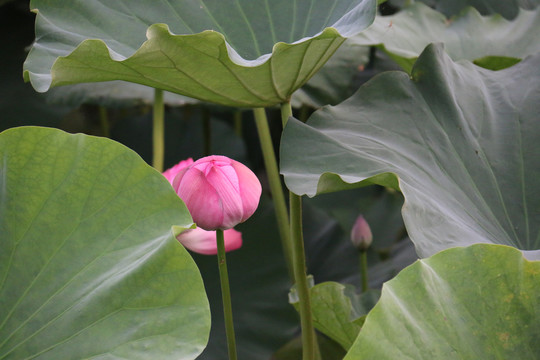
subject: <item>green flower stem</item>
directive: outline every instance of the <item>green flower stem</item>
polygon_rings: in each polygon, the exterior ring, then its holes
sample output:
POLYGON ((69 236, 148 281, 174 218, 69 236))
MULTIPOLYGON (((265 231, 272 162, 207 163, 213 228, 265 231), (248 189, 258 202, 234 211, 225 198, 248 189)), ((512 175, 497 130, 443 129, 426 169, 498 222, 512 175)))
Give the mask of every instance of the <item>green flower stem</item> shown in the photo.
POLYGON ((293 257, 293 252, 290 240, 290 230, 287 207, 279 173, 277 162, 273 146, 265 110, 264 108, 255 108, 253 110, 257 129, 260 141, 271 192, 273 199, 277 222, 283 249, 288 267, 290 278, 294 284, 293 257))
POLYGON ((360 253, 360 264, 361 268, 362 286, 362 292, 366 292, 368 289, 368 268, 367 255, 367 251, 365 250, 361 250, 360 253))
POLYGON ((223 230, 217 229, 216 233, 218 256, 218 265, 220 277, 222 297, 224 315, 226 334, 228 349, 229 360, 236 360, 237 358, 235 335, 232 312, 231 294, 230 293, 229 281, 227 268, 224 241, 224 235, 223 230))
POLYGON ((104 137, 110 138, 110 127, 108 119, 108 115, 106 107, 102 106, 99 106, 99 115, 102 132, 104 137))
POLYGON ((304 253, 304 247, 302 225, 302 201, 301 197, 289 191, 291 222, 291 239, 293 244, 294 266, 294 273, 296 281, 296 288, 299 299, 299 310, 301 323, 302 335, 303 360, 312 360, 317 359, 318 347, 316 336, 314 329, 311 307, 310 292, 306 272, 306 263, 304 253))
POLYGON ((163 90, 159 89, 155 89, 153 111, 153 157, 152 166, 160 172, 163 172, 164 162, 164 111, 163 90))
MULTIPOLYGON (((320 353, 313 322, 313 317, 311 307, 310 291, 307 280, 305 255, 302 225, 302 201, 301 197, 289 191, 290 221, 291 228, 290 233, 293 249, 293 257, 294 275, 296 282, 296 289, 298 293, 299 301, 299 309, 301 324, 302 336, 303 360, 309 360, 320 359, 320 353)), ((281 106, 282 123, 285 126, 290 116, 292 116, 292 109, 289 101, 281 106)))

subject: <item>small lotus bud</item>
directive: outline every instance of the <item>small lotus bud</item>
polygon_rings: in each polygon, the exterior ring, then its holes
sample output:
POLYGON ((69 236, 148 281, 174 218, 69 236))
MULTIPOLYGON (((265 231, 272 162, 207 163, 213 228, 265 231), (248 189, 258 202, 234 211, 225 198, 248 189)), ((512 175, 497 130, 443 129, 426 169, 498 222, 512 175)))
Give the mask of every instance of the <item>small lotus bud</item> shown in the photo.
POLYGON ((372 235, 371 230, 369 225, 362 215, 359 215, 355 222, 351 232, 351 240, 353 244, 358 250, 363 251, 368 249, 372 242, 372 235))

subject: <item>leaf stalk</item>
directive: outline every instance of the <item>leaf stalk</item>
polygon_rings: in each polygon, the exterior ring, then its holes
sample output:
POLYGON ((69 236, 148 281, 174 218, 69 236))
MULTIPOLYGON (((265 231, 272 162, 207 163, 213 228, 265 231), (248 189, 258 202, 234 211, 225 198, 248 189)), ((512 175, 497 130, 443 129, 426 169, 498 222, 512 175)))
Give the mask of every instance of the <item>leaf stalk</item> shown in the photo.
MULTIPOLYGON (((306 271, 306 264, 302 225, 302 197, 289 191, 290 221, 290 234, 293 250, 293 256, 294 276, 299 299, 299 310, 301 323, 302 337, 303 360, 316 360, 320 359, 320 352, 313 322, 310 293, 306 271)), ((290 116, 292 116, 292 109, 289 101, 281 105, 282 124, 285 126, 290 116)))
POLYGON ((154 95, 153 114, 153 156, 152 165, 158 172, 163 172, 164 162, 164 111, 163 90, 159 89, 155 89, 154 95))
POLYGON ((275 213, 283 249, 291 281, 294 283, 293 258, 293 252, 290 237, 289 213, 288 212, 276 158, 272 142, 271 135, 265 110, 264 108, 254 108, 253 112, 260 142, 271 193, 274 205, 275 213))

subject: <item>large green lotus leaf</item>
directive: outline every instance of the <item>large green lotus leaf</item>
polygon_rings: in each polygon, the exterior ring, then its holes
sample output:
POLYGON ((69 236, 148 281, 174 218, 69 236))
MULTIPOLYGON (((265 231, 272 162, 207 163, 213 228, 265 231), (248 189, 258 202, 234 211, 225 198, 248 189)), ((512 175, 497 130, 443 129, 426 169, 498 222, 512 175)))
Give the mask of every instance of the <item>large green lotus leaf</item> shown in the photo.
POLYGON ((76 83, 121 80, 138 83, 196 98, 225 105, 252 107, 273 105, 285 101, 322 66, 346 38, 363 30, 374 21, 376 0, 333 1, 245 0, 217 0, 204 2, 192 0, 170 0, 151 5, 146 1, 115 0, 105 3, 96 0, 60 1, 33 0, 30 6, 37 12, 36 29, 36 41, 24 65, 24 77, 39 91, 47 91, 49 87, 76 83))
POLYGON ((500 14, 506 18, 511 19, 515 18, 518 14, 520 8, 529 9, 533 9, 540 3, 539 0, 507 0, 503 1, 497 0, 420 0, 426 3, 435 6, 436 9, 449 17, 460 13, 462 9, 468 6, 472 6, 478 10, 483 14, 494 14, 492 13, 500 14))
POLYGON ((359 335, 345 359, 375 359, 379 360, 394 359, 487 359, 537 359, 540 353, 539 337, 540 331, 540 261, 528 262, 517 249, 499 245, 477 244, 469 247, 449 249, 426 259, 420 260, 404 270, 395 278, 383 286, 381 299, 369 314, 359 335))
POLYGON ((284 131, 281 146, 281 168, 287 185, 294 193, 310 195, 368 185, 375 183, 400 189, 406 199, 402 211, 407 230, 421 257, 429 256, 445 248, 482 242, 509 245, 524 250, 535 250, 527 254, 532 258, 540 258, 540 195, 538 179, 540 172, 539 114, 540 110, 540 55, 533 56, 510 68, 495 72, 478 67, 467 61, 455 63, 446 54, 441 46, 429 45, 421 56, 412 71, 412 77, 402 72, 391 72, 380 75, 360 88, 354 96, 337 106, 324 108, 314 113, 306 125, 291 118, 284 131))
POLYGON ((0 176, 0 359, 194 359, 202 352, 208 339, 210 324, 209 306, 199 271, 186 250, 175 240, 174 235, 192 224, 188 211, 164 178, 140 159, 134 152, 110 140, 81 135, 70 135, 55 129, 29 127, 7 130, 0 135, 0 152, 2 163, 0 176))
MULTIPOLYGON (((346 40, 324 66, 303 86, 294 93, 291 102, 294 107, 305 105, 318 108, 328 104, 337 104, 350 96, 357 90, 359 82, 360 68, 369 62, 370 47, 357 44, 353 41, 346 40)), ((129 106, 140 104, 153 104, 154 92, 153 88, 133 83, 121 81, 108 81, 110 82, 86 83, 62 86, 50 89, 46 94, 47 101, 56 104, 76 106, 82 104, 95 104, 112 107, 129 106)), ((199 102, 198 100, 169 92, 164 92, 164 104, 171 106, 181 106, 199 102)))
POLYGON ((509 21, 499 15, 483 16, 474 8, 470 8, 449 20, 442 14, 421 3, 414 3, 392 16, 378 17, 370 28, 354 37, 354 41, 363 45, 380 45, 409 73, 415 60, 428 44, 434 42, 444 42, 446 50, 452 59, 457 60, 463 59, 472 60, 488 58, 478 64, 494 70, 512 65, 527 56, 540 51, 540 42, 537 35, 540 31, 540 9, 527 11, 521 9, 516 19, 509 21), (506 61, 500 66, 501 59, 506 61))

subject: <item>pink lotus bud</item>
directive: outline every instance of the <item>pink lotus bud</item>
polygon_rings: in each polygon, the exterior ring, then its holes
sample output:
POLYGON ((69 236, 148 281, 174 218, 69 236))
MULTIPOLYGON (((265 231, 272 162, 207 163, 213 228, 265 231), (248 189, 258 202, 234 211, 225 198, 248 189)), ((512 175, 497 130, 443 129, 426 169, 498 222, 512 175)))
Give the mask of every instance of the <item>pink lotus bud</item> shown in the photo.
POLYGON ((246 220, 254 213, 258 205, 262 189, 259 181, 255 174, 243 164, 223 156, 214 155, 199 159, 189 166, 181 170, 173 181, 173 188, 186 205, 193 219, 198 226, 206 230, 229 229, 246 220))
POLYGON ((179 163, 168 169, 162 173, 167 179, 171 184, 172 186, 173 181, 176 176, 183 168, 187 167, 192 164, 193 164, 193 160, 192 158, 188 158, 188 159, 180 161, 179 163))
POLYGON ((359 250, 364 251, 368 249, 372 242, 372 233, 369 225, 362 215, 359 215, 352 229, 351 234, 351 240, 354 246, 359 250))
MULTIPOLYGON (((207 231, 200 228, 196 228, 187 230, 178 235, 177 238, 186 248, 194 252, 206 255, 216 255, 217 253, 216 231, 207 231)), ((229 229, 224 231, 224 239, 225 251, 227 252, 235 250, 242 246, 242 234, 234 229, 229 229)))

